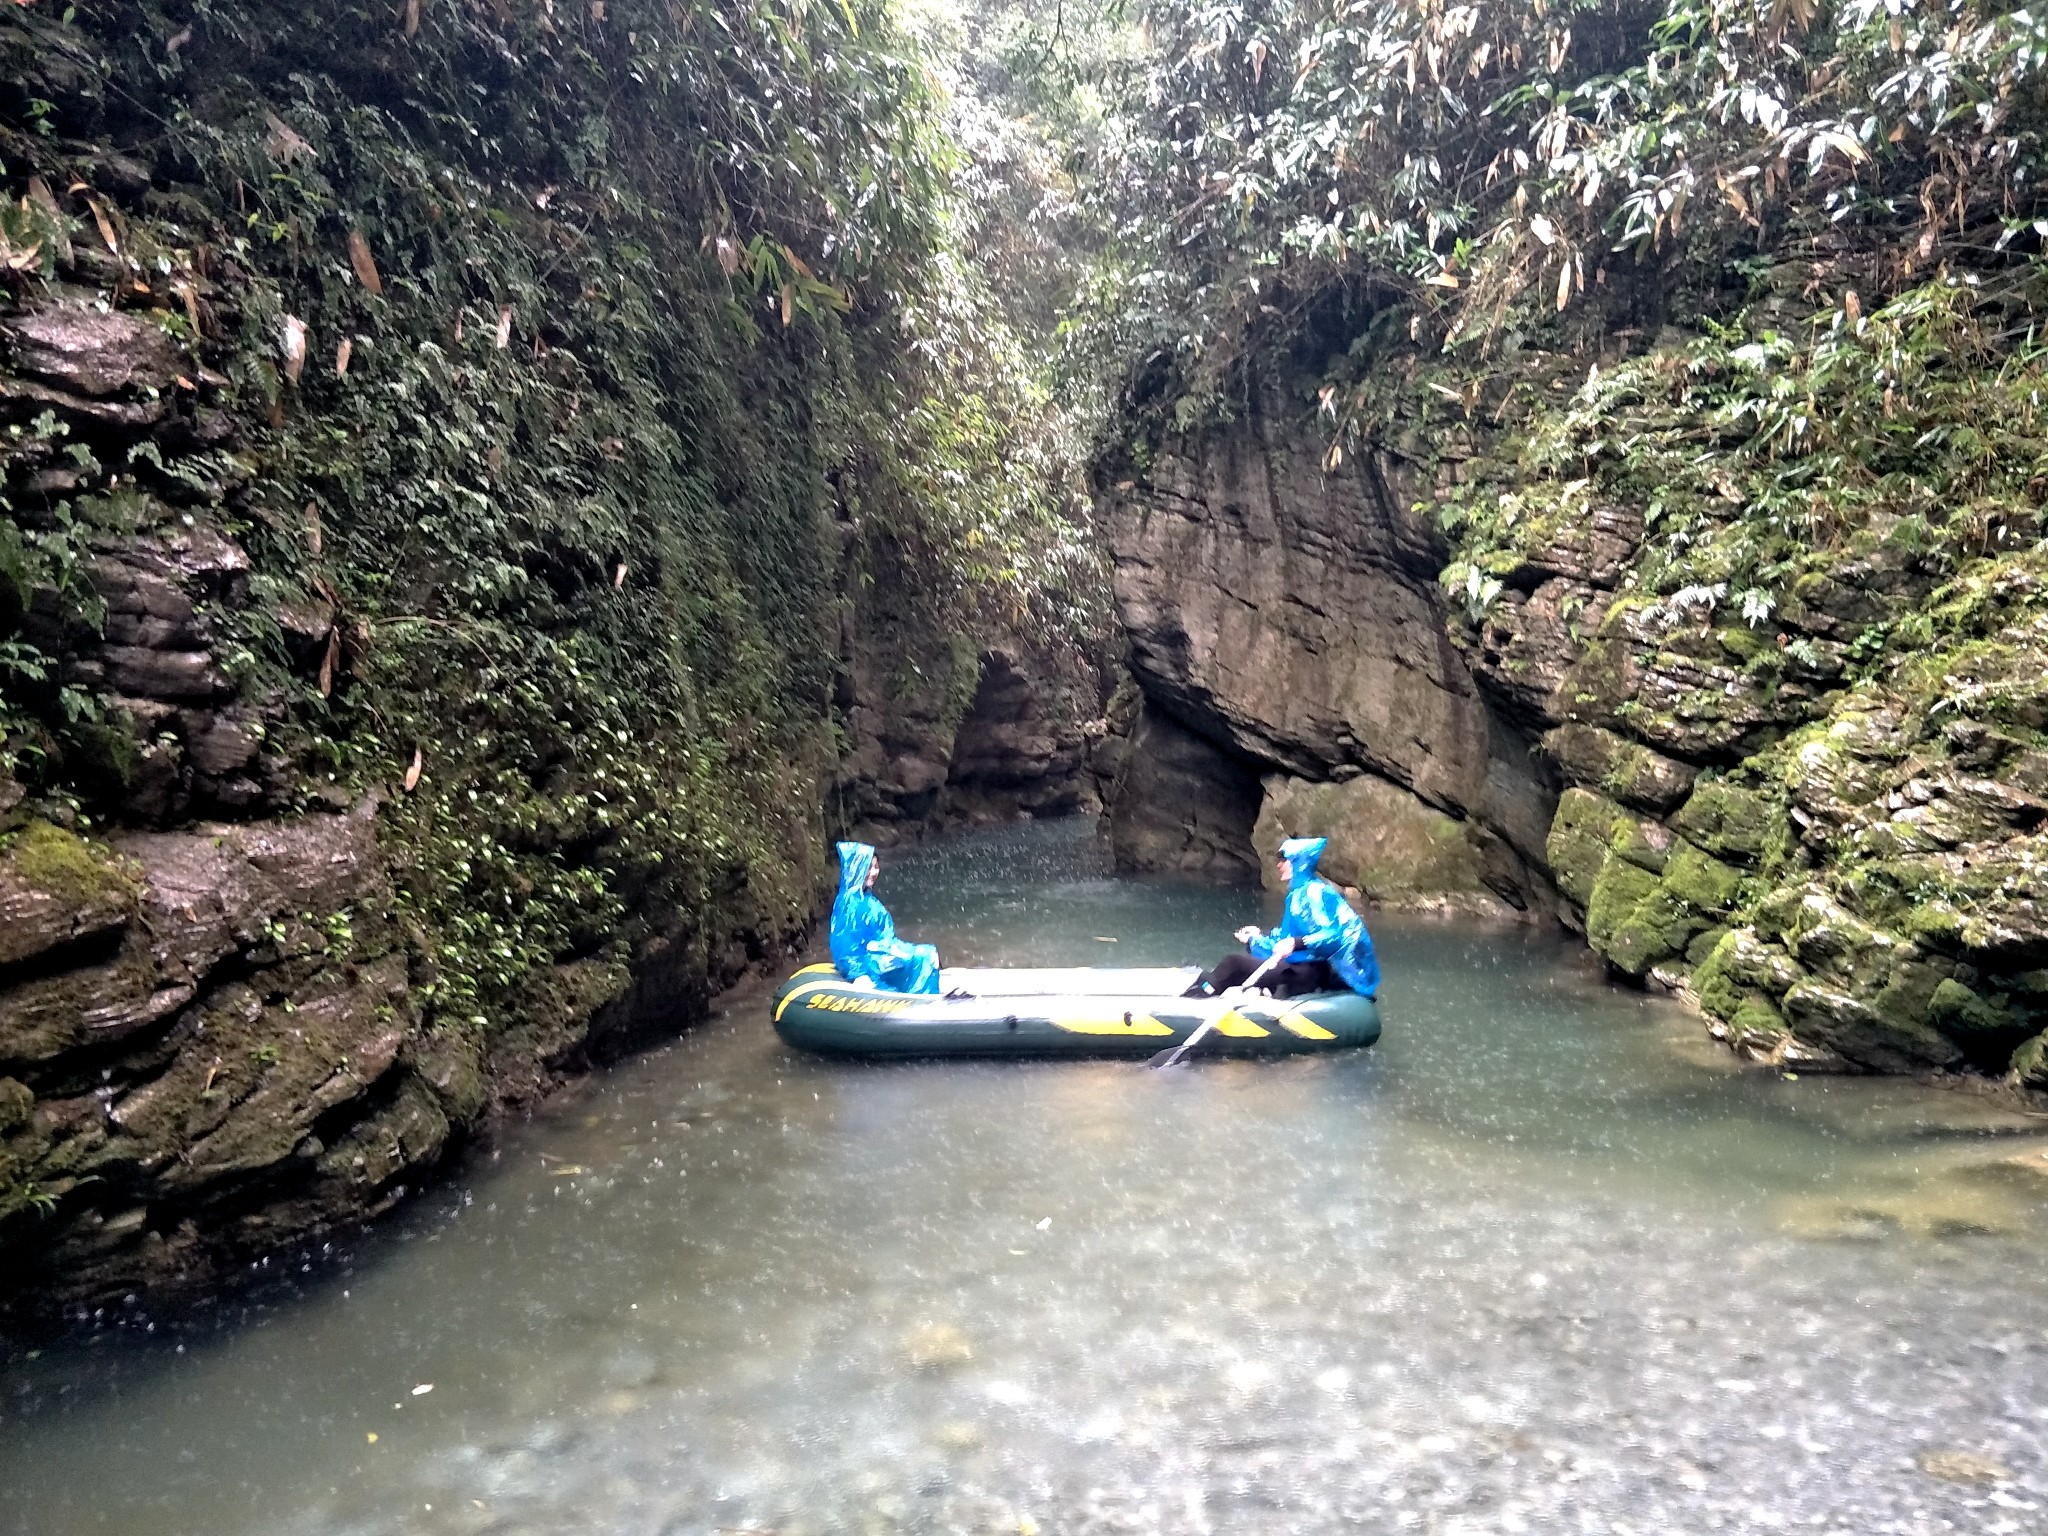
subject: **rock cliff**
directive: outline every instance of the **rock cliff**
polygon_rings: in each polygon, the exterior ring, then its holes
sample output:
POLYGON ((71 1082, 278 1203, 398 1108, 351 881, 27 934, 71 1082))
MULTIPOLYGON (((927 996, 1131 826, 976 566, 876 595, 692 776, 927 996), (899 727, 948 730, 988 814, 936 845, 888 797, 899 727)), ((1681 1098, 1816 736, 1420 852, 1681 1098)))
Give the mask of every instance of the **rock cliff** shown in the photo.
POLYGON ((1098 475, 1119 615, 1129 635, 1131 667, 1145 700, 1133 764, 1115 800, 1113 838, 1127 865, 1255 873, 1254 842, 1277 840, 1278 828, 1331 835, 1331 871, 1383 903, 1454 906, 1508 916, 1548 907, 1544 844, 1555 796, 1549 772, 1510 713, 1488 698, 1449 633, 1437 578, 1449 549, 1418 499, 1413 471, 1382 455, 1324 470, 1324 447, 1284 409, 1255 408, 1238 422, 1164 445, 1144 463, 1109 461, 1098 475))
MULTIPOLYGON (((2039 472, 2023 442, 1975 448, 1975 508, 1938 510, 1907 480, 1875 493, 1817 489, 1798 538, 1782 534, 1773 454, 1718 457, 1695 446, 1727 426, 1750 364, 1726 342, 1669 337, 1645 355, 1594 366, 1575 394, 1561 376, 1585 359, 1535 354, 1474 383, 1448 371, 1440 393, 1467 406, 1433 413, 1411 391, 1403 425, 1341 464, 1327 461, 1304 406, 1272 384, 1241 418, 1106 463, 1099 487, 1148 730, 1170 744, 1147 773, 1126 772, 1112 814, 1126 863, 1243 872, 1286 833, 1327 832, 1332 875, 1387 904, 1556 913, 1623 976, 1673 990, 1702 1007, 1715 1034, 1758 1060, 1809 1070, 1993 1074, 2026 1094, 2048 1093, 2048 896, 2038 876, 2048 810, 2039 545, 2017 540, 2039 472), (1686 578, 1758 556, 1773 552, 1775 591, 1686 578), (1707 399, 1668 386, 1673 377, 1717 381, 1707 399), (1625 457, 1607 446, 1625 431, 1654 446, 1625 457)), ((1952 422, 2002 411, 1998 391, 2031 386, 1991 371, 1916 404, 1920 442, 1951 442, 1952 422)))
MULTIPOLYGON (((829 833, 851 827, 891 840, 944 821, 1055 813, 1090 802, 1107 675, 1086 634, 988 620, 930 485, 1016 446, 940 414, 981 377, 934 389, 903 362, 903 318, 873 293, 860 309, 765 229, 818 188, 732 180, 737 154, 708 149, 729 99, 683 79, 718 64, 662 6, 619 0, 610 8, 323 13, 230 3, 186 23, 6 8, 0 58, 19 90, 0 106, 0 823, 0 1321, 150 1304, 400 1198, 491 1118, 587 1064, 700 1017, 713 990, 798 943, 830 887, 829 833), (725 191, 701 197, 706 152, 725 191)), ((806 85, 820 113, 888 112, 868 77, 858 103, 806 85)), ((1007 509, 986 497, 974 507, 983 561, 1007 509)), ((916 210, 901 209, 899 262, 924 263, 916 210)))

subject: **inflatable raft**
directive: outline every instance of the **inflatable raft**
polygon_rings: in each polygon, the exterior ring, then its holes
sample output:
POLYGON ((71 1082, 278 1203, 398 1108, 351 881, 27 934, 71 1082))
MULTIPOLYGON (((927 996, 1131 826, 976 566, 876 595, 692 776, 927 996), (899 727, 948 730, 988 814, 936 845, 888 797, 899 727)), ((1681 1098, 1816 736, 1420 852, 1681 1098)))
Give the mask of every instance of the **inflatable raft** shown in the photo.
POLYGON ((1256 993, 1198 1000, 1178 995, 1200 974, 1194 969, 953 969, 942 973, 943 990, 963 989, 973 995, 959 999, 883 991, 846 982, 831 965, 812 965, 796 973, 778 990, 773 1011, 774 1027, 789 1045, 821 1053, 869 1057, 992 1056, 1149 1056, 1180 1041, 1213 1018, 1217 1023, 1190 1055, 1273 1056, 1315 1053, 1369 1046, 1379 1038, 1380 1023, 1375 1001, 1347 990, 1278 1001, 1256 993))

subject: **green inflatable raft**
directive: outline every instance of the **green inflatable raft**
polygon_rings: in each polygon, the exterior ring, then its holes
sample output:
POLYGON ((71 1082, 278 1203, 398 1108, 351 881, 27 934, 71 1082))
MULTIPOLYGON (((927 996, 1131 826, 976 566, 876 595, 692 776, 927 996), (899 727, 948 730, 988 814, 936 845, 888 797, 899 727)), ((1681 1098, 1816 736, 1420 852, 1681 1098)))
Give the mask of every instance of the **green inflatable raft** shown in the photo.
POLYGON ((1198 973, 1192 969, 1065 969, 947 970, 943 990, 963 989, 972 995, 960 999, 890 992, 849 984, 828 964, 798 970, 777 992, 773 1010, 774 1028, 789 1045, 826 1054, 869 1057, 1004 1056, 1147 1057, 1184 1039, 1207 1021, 1217 1022, 1190 1055, 1277 1056, 1335 1051, 1372 1045, 1381 1034, 1376 1002, 1348 990, 1280 1000, 1254 993, 1204 1000, 1179 996, 1198 973))

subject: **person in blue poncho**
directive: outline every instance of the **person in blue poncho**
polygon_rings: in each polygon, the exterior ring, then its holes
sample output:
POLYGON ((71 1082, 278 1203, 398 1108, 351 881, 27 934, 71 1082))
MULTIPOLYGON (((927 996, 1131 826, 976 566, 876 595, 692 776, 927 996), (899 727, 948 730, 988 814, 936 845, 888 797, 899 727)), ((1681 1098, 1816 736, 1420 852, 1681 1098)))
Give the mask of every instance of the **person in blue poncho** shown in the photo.
POLYGON ((836 844, 841 863, 840 886, 830 920, 830 949, 835 966, 848 981, 867 982, 880 989, 910 993, 938 993, 940 983, 939 959, 935 946, 898 941, 889 910, 869 891, 876 874, 876 849, 853 841, 836 844))
POLYGON ((1245 982, 1262 963, 1278 955, 1282 963, 1267 973, 1261 985, 1278 998, 1347 988, 1369 998, 1376 996, 1380 978, 1373 946, 1363 921, 1335 887, 1316 873, 1317 863, 1327 844, 1326 838, 1292 838, 1281 843, 1275 867, 1288 887, 1282 922, 1268 934, 1250 925, 1235 933, 1247 952, 1229 956, 1199 979, 1185 995, 1210 996, 1245 982))

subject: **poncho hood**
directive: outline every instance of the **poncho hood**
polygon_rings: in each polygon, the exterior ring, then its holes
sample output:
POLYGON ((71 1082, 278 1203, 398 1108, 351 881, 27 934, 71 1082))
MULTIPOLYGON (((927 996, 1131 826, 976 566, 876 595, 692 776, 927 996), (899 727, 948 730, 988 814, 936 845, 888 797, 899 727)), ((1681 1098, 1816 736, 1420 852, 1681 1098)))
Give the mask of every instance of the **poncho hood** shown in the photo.
POLYGON ((842 896, 864 890, 868 876, 874 865, 876 851, 873 846, 857 842, 846 841, 836 844, 841 866, 839 891, 842 896))
POLYGON ((1289 865, 1290 886, 1297 885, 1315 876, 1319 859, 1327 845, 1327 838, 1291 838, 1281 842, 1278 855, 1289 865))

